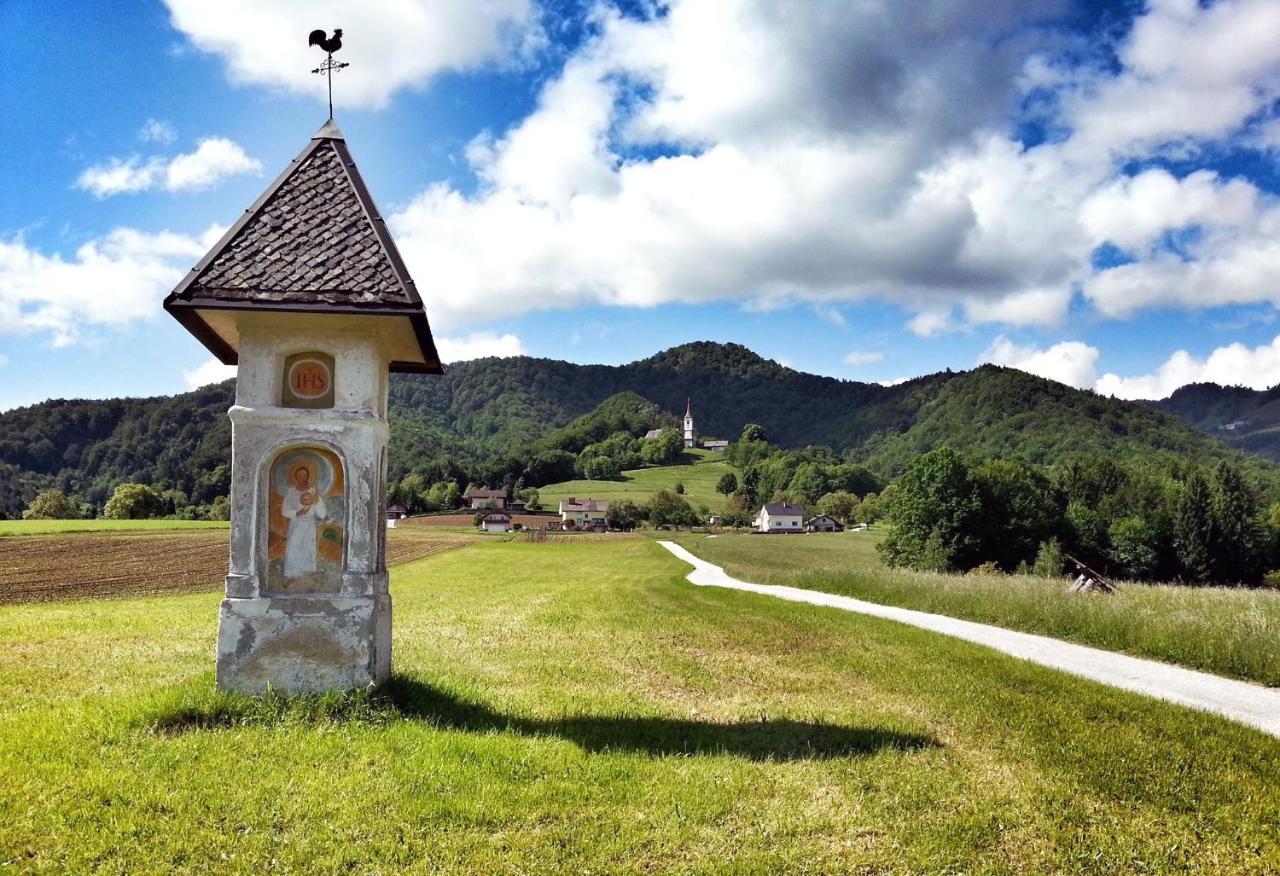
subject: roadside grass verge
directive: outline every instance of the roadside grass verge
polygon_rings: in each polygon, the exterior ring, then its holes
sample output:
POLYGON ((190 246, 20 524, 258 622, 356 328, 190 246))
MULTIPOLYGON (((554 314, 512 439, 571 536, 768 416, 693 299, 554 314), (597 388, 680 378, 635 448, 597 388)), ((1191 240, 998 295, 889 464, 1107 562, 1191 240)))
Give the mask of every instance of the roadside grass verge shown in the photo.
POLYGON ((935 613, 1053 637, 1280 687, 1280 591, 1123 583, 1118 594, 1066 593, 1067 581, 1028 576, 946 575, 885 568, 874 548, 879 534, 857 532, 798 536, 758 536, 727 534, 713 539, 679 533, 674 539, 696 554, 742 580, 786 585, 856 597, 869 601, 935 613))
POLYGON ((0 520, 0 537, 89 532, 143 531, 230 529, 227 521, 198 521, 151 519, 141 520, 78 519, 74 520, 0 520))
POLYGON ((396 678, 381 690, 315 697, 242 697, 213 691, 211 667, 217 594, 0 608, 0 860, 15 870, 403 872, 917 872, 1256 873, 1280 868, 1280 754, 1273 739, 1225 720, 1120 692, 900 624, 686 584, 683 564, 646 539, 545 544, 484 541, 394 570, 396 678))

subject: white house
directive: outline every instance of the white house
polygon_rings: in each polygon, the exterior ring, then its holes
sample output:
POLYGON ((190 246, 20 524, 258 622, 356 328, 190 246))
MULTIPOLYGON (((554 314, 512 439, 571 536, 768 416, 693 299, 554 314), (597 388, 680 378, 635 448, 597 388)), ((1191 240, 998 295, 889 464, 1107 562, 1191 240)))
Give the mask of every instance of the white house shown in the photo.
POLYGON ((480 527, 483 531, 493 533, 504 533, 510 530, 511 519, 509 515, 503 512, 498 511, 485 515, 482 521, 480 527))
POLYGON ((803 533, 805 510, 803 506, 792 505, 787 503, 765 503, 754 522, 755 528, 762 533, 803 533))
POLYGON ((805 526, 806 531, 811 532, 843 532, 845 527, 832 517, 824 514, 820 514, 806 521, 805 526))
POLYGON ((579 500, 572 498, 559 501, 559 511, 562 521, 566 525, 572 523, 575 528, 589 528, 598 527, 602 528, 606 526, 606 516, 610 502, 589 499, 579 500))
POLYGON ((506 501, 506 494, 505 490, 473 489, 465 495, 466 500, 470 502, 470 509, 477 510, 488 508, 501 509, 505 507, 506 501))

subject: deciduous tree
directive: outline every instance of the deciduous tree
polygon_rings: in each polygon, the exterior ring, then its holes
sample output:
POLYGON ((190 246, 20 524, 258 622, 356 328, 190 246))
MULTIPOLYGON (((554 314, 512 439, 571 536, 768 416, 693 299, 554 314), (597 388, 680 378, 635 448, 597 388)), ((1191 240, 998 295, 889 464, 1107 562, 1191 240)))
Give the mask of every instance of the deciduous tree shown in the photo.
POLYGON ((47 490, 38 494, 22 515, 23 519, 76 519, 82 516, 80 504, 59 490, 47 490))
POLYGON ((118 486, 104 507, 104 517, 111 519, 146 519, 160 516, 164 509, 163 499, 154 489, 147 485, 134 483, 126 483, 118 486))
POLYGON ((945 570, 967 570, 981 562, 982 538, 982 497, 980 487, 969 466, 957 452, 948 447, 921 455, 910 465, 896 485, 896 491, 890 514, 893 529, 889 537, 878 546, 888 565, 945 570))

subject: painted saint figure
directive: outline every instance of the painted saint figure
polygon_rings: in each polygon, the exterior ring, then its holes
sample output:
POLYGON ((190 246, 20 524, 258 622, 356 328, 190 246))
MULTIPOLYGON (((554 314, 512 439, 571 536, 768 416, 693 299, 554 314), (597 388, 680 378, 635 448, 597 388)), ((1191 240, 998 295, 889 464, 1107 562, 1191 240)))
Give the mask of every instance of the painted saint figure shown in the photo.
POLYGON ((292 471, 292 481, 284 496, 281 510, 288 522, 283 569, 284 578, 294 578, 317 571, 317 523, 323 521, 327 513, 326 503, 312 484, 311 472, 306 464, 300 464, 292 471))

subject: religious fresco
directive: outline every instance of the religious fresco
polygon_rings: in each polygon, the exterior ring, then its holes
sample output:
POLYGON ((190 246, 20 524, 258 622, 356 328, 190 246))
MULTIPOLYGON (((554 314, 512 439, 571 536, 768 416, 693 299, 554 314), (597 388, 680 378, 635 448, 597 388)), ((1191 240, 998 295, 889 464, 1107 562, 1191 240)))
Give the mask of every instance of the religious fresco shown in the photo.
POLYGON ((341 591, 344 562, 346 513, 344 472, 341 462, 333 452, 323 448, 305 447, 283 451, 273 462, 269 476, 267 562, 266 591, 274 593, 336 593, 341 591))

